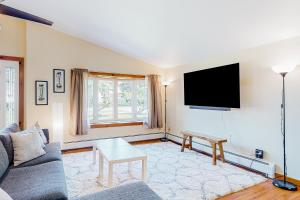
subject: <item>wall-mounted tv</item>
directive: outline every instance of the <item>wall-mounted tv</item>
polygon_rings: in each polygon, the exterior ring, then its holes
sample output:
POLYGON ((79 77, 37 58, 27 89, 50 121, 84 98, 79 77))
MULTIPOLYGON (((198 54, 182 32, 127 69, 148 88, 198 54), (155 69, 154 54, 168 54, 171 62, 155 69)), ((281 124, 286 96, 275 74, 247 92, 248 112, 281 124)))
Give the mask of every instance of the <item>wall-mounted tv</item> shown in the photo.
POLYGON ((234 63, 236 64, 232 64, 203 70, 186 73, 184 75, 184 101, 185 105, 194 106, 206 107, 227 108, 240 108, 240 82, 239 63, 234 63))

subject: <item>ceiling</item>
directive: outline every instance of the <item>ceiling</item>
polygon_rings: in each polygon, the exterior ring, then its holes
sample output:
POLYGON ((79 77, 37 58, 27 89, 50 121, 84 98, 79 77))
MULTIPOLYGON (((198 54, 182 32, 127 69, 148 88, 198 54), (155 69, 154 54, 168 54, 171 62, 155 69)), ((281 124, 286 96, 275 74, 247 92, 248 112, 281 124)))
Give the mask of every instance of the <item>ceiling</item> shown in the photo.
POLYGON ((3 4, 46 18, 54 22, 54 29, 73 35, 88 41, 111 49, 118 52, 137 58, 160 67, 170 67, 187 64, 196 63, 208 57, 217 56, 257 46, 300 35, 300 0, 294 0, 169 0, 5 0, 3 4))

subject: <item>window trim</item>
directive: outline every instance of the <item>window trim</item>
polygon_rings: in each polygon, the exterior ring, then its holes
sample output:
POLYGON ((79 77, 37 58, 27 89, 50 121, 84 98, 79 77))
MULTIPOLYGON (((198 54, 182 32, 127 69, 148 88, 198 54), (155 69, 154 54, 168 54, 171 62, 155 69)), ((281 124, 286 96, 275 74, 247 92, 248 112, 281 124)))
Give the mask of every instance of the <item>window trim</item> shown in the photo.
POLYGON ((99 77, 103 77, 120 78, 125 78, 140 79, 144 79, 147 77, 144 75, 128 74, 113 73, 105 72, 96 72, 92 71, 88 73, 91 78, 92 76, 99 77))
POLYGON ((135 122, 126 122, 110 123, 104 123, 92 124, 91 123, 90 128, 94 129, 95 128, 102 128, 117 127, 132 126, 140 126, 144 124, 145 123, 137 121, 135 122))
POLYGON ((0 55, 0 60, 14 61, 18 61, 19 63, 19 100, 19 126, 22 131, 24 129, 24 125, 25 118, 24 113, 24 81, 25 77, 24 70, 24 58, 22 57, 18 57, 10 56, 0 55))
MULTIPOLYGON (((89 77, 109 78, 116 79, 114 78, 121 79, 144 79, 147 77, 144 75, 127 74, 113 73, 105 72, 101 72, 89 71, 89 77)), ((90 127, 91 129, 100 128, 119 127, 130 126, 141 126, 145 123, 141 121, 125 121, 123 122, 114 122, 108 123, 103 122, 101 123, 95 123, 90 125, 90 127)), ((117 97, 113 98, 116 99, 116 98, 117 97)), ((114 85, 116 85, 115 83, 114 85)))

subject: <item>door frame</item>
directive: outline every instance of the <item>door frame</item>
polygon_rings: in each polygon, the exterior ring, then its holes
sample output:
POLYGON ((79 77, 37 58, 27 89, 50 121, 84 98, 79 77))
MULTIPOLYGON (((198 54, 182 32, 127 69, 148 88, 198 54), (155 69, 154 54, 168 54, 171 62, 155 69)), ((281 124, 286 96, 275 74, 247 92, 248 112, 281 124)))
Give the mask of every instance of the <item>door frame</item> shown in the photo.
POLYGON ((23 57, 19 57, 9 56, 0 55, 0 60, 14 61, 18 61, 19 63, 19 126, 22 131, 24 128, 25 119, 24 100, 24 81, 25 77, 24 70, 24 59, 23 57))

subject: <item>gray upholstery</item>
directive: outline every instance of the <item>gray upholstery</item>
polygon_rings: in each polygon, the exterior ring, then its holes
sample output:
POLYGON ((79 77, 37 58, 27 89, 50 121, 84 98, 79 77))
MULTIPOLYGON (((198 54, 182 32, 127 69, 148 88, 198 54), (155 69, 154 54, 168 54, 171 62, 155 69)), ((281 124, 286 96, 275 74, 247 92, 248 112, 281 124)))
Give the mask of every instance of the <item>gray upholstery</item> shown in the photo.
POLYGON ((9 165, 9 162, 7 153, 1 141, 0 142, 0 180, 2 176, 3 176, 7 169, 9 165))
POLYGON ((46 144, 44 149, 46 153, 46 154, 34 159, 27 162, 21 164, 17 166, 17 168, 21 167, 25 167, 30 166, 41 164, 53 161, 57 161, 62 160, 61 154, 60 145, 59 143, 48 143, 50 144, 46 144))
POLYGON ((49 143, 49 139, 50 141, 49 136, 49 130, 47 129, 42 129, 46 138, 48 143, 49 143))
POLYGON ((10 133, 13 132, 18 132, 20 130, 17 124, 11 124, 11 125, 5 128, 0 130, 0 140, 4 146, 7 152, 8 158, 9 158, 9 162, 12 163, 13 161, 14 150, 13 149, 12 138, 11 140, 10 133))
POLYGON ((78 198, 75 200, 161 200, 161 198, 155 193, 145 184, 142 182, 136 182, 138 183, 134 183, 125 185, 110 189, 104 191, 89 195, 78 198))
MULTIPOLYGON (((64 170, 61 155, 60 145, 57 143, 49 143, 49 133, 47 129, 42 129, 48 141, 45 147, 46 154, 22 164, 15 168, 12 166, 13 160, 13 145, 9 133, 19 131, 19 127, 15 124, 0 131, 0 187, 10 195, 15 200, 68 200, 64 170)), ((154 193, 149 187, 142 182, 135 183, 114 188, 76 199, 78 200, 161 200, 161 198, 154 193)))
POLYGON ((67 191, 65 182, 65 178, 63 164, 61 161, 54 161, 34 166, 10 169, 7 175, 3 181, 0 185, 1 188, 5 191, 15 200, 67 200, 67 191))

